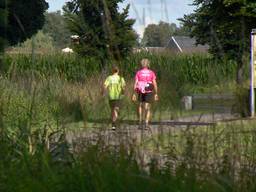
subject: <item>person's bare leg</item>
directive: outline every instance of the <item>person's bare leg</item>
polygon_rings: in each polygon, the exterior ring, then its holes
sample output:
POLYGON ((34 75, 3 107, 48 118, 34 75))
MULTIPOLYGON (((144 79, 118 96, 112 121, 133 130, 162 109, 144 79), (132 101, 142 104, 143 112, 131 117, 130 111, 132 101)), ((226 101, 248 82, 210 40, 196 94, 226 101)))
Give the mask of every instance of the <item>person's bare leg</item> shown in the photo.
POLYGON ((146 128, 149 124, 149 122, 151 117, 151 113, 150 109, 151 107, 150 103, 145 103, 145 122, 146 128))
POLYGON ((143 104, 141 101, 138 106, 138 112, 139 126, 141 126, 143 121, 143 104))
POLYGON ((143 127, 144 113, 144 103, 142 102, 140 102, 138 106, 138 113, 139 125, 139 129, 142 129, 143 127))
POLYGON ((111 114, 112 122, 112 126, 115 127, 115 123, 116 123, 118 117, 119 107, 113 107, 112 110, 112 114, 111 112, 112 116, 111 114))

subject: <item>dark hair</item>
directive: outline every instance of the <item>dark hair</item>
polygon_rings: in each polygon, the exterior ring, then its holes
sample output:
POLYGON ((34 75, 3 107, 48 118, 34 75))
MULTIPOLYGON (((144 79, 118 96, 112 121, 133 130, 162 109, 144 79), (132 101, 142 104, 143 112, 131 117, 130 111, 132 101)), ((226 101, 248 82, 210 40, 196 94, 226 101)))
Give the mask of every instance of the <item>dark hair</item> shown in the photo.
POLYGON ((116 65, 112 67, 112 72, 115 73, 119 72, 119 69, 116 65))

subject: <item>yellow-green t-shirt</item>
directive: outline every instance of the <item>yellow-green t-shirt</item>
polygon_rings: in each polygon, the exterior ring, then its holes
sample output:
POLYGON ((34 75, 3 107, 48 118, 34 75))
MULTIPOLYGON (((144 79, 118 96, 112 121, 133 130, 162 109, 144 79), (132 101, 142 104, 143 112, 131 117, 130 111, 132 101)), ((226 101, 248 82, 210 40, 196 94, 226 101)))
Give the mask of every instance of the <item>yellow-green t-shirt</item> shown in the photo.
POLYGON ((125 86, 125 82, 124 78, 123 78, 116 74, 108 76, 104 83, 105 87, 107 87, 109 98, 111 100, 116 100, 121 99, 122 92, 125 86))

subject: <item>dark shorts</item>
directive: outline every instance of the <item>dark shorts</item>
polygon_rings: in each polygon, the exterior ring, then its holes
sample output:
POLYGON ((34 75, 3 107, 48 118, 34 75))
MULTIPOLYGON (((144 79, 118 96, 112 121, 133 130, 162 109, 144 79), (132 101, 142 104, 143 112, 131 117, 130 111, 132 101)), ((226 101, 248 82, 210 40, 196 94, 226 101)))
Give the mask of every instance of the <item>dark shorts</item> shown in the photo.
POLYGON ((120 107, 121 105, 121 100, 109 100, 109 104, 111 108, 120 107))
POLYGON ((138 101, 140 102, 151 103, 153 100, 153 93, 152 92, 150 93, 138 93, 138 101))

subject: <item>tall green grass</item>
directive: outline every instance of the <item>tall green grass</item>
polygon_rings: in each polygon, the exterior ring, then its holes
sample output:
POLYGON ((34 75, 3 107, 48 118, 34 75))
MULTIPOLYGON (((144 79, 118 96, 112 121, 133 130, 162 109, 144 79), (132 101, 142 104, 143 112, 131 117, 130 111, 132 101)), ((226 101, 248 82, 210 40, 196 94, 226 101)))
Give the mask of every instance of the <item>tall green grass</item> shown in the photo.
MULTIPOLYGON (((136 72, 140 67, 140 60, 145 57, 150 59, 151 63, 151 67, 157 74, 157 79, 159 86, 159 90, 161 99, 157 107, 176 109, 180 108, 180 100, 182 96, 196 92, 200 92, 210 90, 217 85, 226 84, 229 82, 233 83, 235 78, 235 63, 223 60, 222 62, 214 60, 210 55, 176 55, 164 53, 162 54, 140 53, 136 54, 132 54, 125 59, 119 62, 115 61, 105 61, 105 66, 102 66, 102 62, 94 58, 82 58, 74 54, 70 54, 66 55, 62 54, 44 55, 37 55, 33 58, 29 55, 6 55, 4 59, 5 63, 4 67, 7 78, 25 77, 33 76, 38 79, 56 78, 68 82, 75 82, 83 84, 86 80, 97 86, 87 86, 86 91, 90 92, 90 89, 100 88, 101 84, 106 76, 111 72, 111 66, 115 64, 120 66, 121 73, 125 78, 126 81, 132 83, 134 77, 136 72)), ((128 85, 128 89, 132 90, 132 86, 128 85)))
POLYGON ((42 76, 46 76, 54 75, 69 80, 80 80, 98 73, 103 70, 109 70, 113 64, 119 65, 121 70, 125 77, 130 78, 134 76, 134 74, 139 67, 140 60, 145 57, 149 58, 151 62, 151 68, 157 72, 159 79, 163 79, 169 77, 173 80, 172 83, 177 87, 186 83, 190 83, 194 85, 199 85, 219 82, 229 79, 234 79, 235 75, 235 63, 228 61, 217 61, 208 55, 185 55, 161 54, 139 53, 137 54, 132 54, 122 61, 118 62, 114 61, 105 61, 105 66, 102 66, 101 61, 97 60, 97 58, 82 58, 74 54, 72 55, 57 54, 49 55, 37 55, 34 61, 30 55, 6 55, 4 59, 5 63, 5 71, 9 73, 13 72, 14 70, 19 73, 24 73, 33 70, 42 76))
POLYGON ((12 55, 5 55, 4 62, 5 64, 4 69, 7 74, 13 73, 24 74, 34 71, 36 75, 43 77, 55 76, 61 78, 65 80, 77 80, 75 81, 83 80, 87 76, 99 72, 101 66, 98 60, 94 58, 82 58, 75 55, 65 55, 61 54, 47 55, 35 55, 34 58, 30 55, 18 54, 12 55))
MULTIPOLYGON (((17 148, 17 140, 12 140, 12 137, 6 138, 2 131, 0 135, 0 149, 5 155, 0 156, 0 191, 59 191, 63 192, 68 191, 101 191, 145 191, 160 192, 199 191, 228 192, 232 191, 237 192, 243 191, 248 192, 252 192, 256 190, 255 178, 255 130, 250 123, 244 130, 238 129, 242 124, 230 125, 218 127, 187 127, 187 130, 177 130, 171 131, 165 139, 165 145, 159 145, 165 148, 160 154, 158 146, 150 149, 154 151, 153 156, 144 148, 130 140, 118 140, 123 136, 118 134, 113 135, 117 142, 110 144, 100 135, 92 139, 88 139, 70 148, 65 141, 58 140, 54 147, 49 149, 46 147, 44 142, 39 142, 36 146, 36 153, 29 153, 25 148, 17 148)), ((161 139, 155 141, 161 143, 161 139)), ((21 137, 18 141, 22 141, 21 137)))
MULTIPOLYGON (((254 122, 244 127, 243 123, 236 125, 225 125, 199 128, 188 126, 178 129, 167 127, 167 131, 161 132, 163 126, 153 127, 158 129, 160 134, 156 137, 151 137, 144 142, 137 142, 128 137, 124 137, 125 131, 118 133, 102 135, 108 125, 107 122, 98 120, 109 119, 109 109, 107 101, 100 93, 101 86, 110 69, 112 61, 107 64, 104 69, 96 59, 80 58, 75 55, 58 55, 36 56, 34 61, 29 55, 5 55, 5 73, 0 77, 0 191, 61 191, 150 191, 154 192, 163 191, 177 192, 182 191, 231 191, 238 192, 242 190, 252 192, 256 190, 255 177, 255 133, 254 122), (67 141, 74 129, 79 129, 77 124, 82 122, 81 139, 77 134, 72 143, 67 141), (99 129, 88 127, 87 122, 99 123, 99 129), (95 137, 94 131, 99 132, 95 137)), ((192 89, 186 87, 202 86, 207 87, 234 79, 235 70, 233 62, 219 63, 208 56, 192 56, 154 55, 142 53, 131 56, 119 64, 127 82, 127 95, 121 118, 134 120, 136 116, 135 105, 130 99, 134 74, 139 67, 140 58, 147 57, 151 60, 151 68, 157 72, 160 89, 160 100, 157 106, 153 106, 154 113, 160 114, 158 119, 165 119, 166 111, 170 112, 170 116, 175 115, 174 108, 179 109, 179 101, 182 94, 192 89)))

